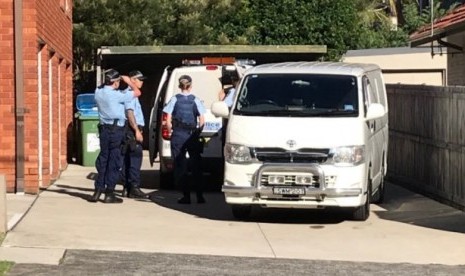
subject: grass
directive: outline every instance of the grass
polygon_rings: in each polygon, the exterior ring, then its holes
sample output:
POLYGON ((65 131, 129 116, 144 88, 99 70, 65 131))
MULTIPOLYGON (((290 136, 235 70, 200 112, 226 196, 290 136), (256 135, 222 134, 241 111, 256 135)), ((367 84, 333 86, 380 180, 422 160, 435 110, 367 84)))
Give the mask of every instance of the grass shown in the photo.
POLYGON ((6 274, 10 269, 13 265, 15 263, 11 262, 5 261, 0 261, 0 275, 6 275, 6 274))
MULTIPOLYGON (((0 261, 0 276, 6 275, 6 274, 14 264, 13 262, 5 261, 0 261)), ((4 233, 0 233, 0 244, 2 243, 4 238, 5 238, 5 234, 4 233)))

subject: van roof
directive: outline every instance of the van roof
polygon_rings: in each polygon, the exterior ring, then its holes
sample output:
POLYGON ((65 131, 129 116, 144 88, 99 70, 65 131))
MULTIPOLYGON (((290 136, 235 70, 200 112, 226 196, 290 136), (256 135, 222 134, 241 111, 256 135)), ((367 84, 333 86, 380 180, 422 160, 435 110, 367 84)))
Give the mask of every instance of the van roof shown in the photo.
POLYGON ((254 67, 248 70, 247 74, 263 73, 267 73, 271 74, 276 73, 304 73, 327 74, 333 74, 356 75, 354 76, 362 75, 364 72, 376 70, 380 70, 379 66, 375 64, 348 63, 342 62, 308 62, 304 61, 302 62, 286 62, 278 63, 262 64, 254 67))

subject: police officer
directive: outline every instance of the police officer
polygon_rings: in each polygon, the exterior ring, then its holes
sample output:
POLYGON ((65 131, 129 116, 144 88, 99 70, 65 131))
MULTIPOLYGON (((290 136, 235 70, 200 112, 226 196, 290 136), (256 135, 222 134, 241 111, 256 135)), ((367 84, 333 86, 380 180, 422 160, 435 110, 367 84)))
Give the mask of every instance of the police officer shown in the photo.
POLYGON ((234 100, 234 96, 236 92, 237 86, 239 82, 239 77, 237 75, 233 75, 229 76, 224 76, 221 78, 222 84, 225 78, 231 82, 231 86, 225 89, 224 88, 220 90, 219 96, 219 100, 225 102, 229 108, 231 108, 234 100))
POLYGON ((138 97, 141 93, 138 87, 130 80, 128 76, 120 76, 116 70, 110 69, 105 74, 105 82, 103 86, 96 89, 95 94, 95 99, 97 104, 99 116, 99 128, 100 152, 96 161, 96 167, 98 174, 95 184, 95 190, 89 201, 94 202, 98 201, 102 193, 105 193, 104 203, 121 203, 123 200, 115 196, 114 191, 115 187, 120 175, 120 170, 122 163, 122 159, 121 148, 125 132, 125 117, 124 102, 131 101, 134 97, 138 97), (132 90, 127 89, 123 91, 118 89, 120 84, 121 78, 132 90))
MULTIPOLYGON (((124 186, 122 193, 122 197, 137 198, 148 198, 148 195, 140 190, 140 171, 142 163, 143 151, 142 146, 143 138, 142 133, 144 125, 145 125, 143 112, 138 98, 134 98, 130 101, 125 103, 127 122, 125 148, 123 168, 124 186)), ((143 82, 146 78, 139 70, 129 72, 129 76, 132 82, 140 89, 142 88, 143 82)))
POLYGON ((172 131, 171 140, 171 152, 174 159, 174 180, 177 187, 182 186, 183 196, 177 202, 181 204, 191 204, 190 193, 190 187, 186 180, 187 166, 186 152, 188 152, 192 167, 192 172, 198 203, 206 203, 203 194, 201 164, 201 154, 203 145, 199 139, 204 123, 205 108, 199 98, 191 94, 192 84, 192 78, 188 75, 182 75, 179 79, 179 86, 181 93, 174 95, 170 100, 163 110, 167 115, 167 128, 172 131))

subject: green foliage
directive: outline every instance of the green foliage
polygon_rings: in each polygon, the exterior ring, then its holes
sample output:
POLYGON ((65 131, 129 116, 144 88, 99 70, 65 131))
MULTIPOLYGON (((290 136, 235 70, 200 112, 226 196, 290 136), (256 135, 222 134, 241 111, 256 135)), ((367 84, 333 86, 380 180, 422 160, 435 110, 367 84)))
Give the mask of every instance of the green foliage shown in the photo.
POLYGON ((94 75, 92 71, 96 60, 96 52, 97 48, 107 45, 115 46, 126 45, 141 45, 152 44, 153 39, 152 30, 149 20, 153 13, 148 8, 148 2, 144 0, 127 0, 123 1, 115 0, 75 0, 73 12, 73 46, 75 83, 75 87, 79 89, 83 86, 89 86, 93 79, 94 75))
POLYGON ((172 45, 218 44, 247 44, 247 29, 246 25, 247 19, 247 7, 248 1, 240 0, 161 0, 156 4, 158 12, 156 17, 154 15, 152 24, 156 41, 161 44, 172 45))
POLYGON ((439 1, 435 2, 432 11, 430 6, 422 10, 421 13, 418 4, 417 0, 405 0, 403 7, 403 15, 406 21, 403 28, 408 34, 413 32, 422 26, 431 23, 432 17, 433 20, 441 17, 445 15, 449 11, 455 8, 459 3, 451 4, 447 5, 447 8, 444 7, 443 3, 439 1))
MULTIPOLYGON (((327 45, 328 53, 322 59, 336 60, 349 49, 392 47, 407 45, 409 34, 431 20, 430 9, 426 9, 420 14, 417 0, 350 0, 179 0, 75 0, 73 13, 74 29, 73 33, 75 74, 75 84, 93 84, 96 49, 102 46, 137 45, 194 45, 198 44, 277 45, 327 45), (396 15, 400 15, 402 25, 394 26, 391 21, 396 15)), ((445 11, 438 2, 434 7, 434 18, 443 15, 445 11)))
POLYGON ((352 32, 356 29, 356 14, 355 7, 352 1, 336 0, 307 0, 305 1, 293 0, 271 1, 263 0, 250 1, 250 24, 254 26, 253 32, 249 39, 251 44, 265 45, 294 44, 322 44, 327 45, 328 49, 327 59, 333 59, 337 58, 353 44, 355 40, 352 32))

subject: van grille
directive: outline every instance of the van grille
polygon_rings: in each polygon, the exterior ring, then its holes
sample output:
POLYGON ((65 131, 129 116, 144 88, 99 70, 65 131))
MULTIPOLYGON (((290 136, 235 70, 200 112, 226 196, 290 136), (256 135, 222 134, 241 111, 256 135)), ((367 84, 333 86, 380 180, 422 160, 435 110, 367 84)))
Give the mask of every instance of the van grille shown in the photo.
POLYGON ((313 175, 311 183, 301 184, 296 183, 296 175, 292 175, 290 172, 288 175, 284 175, 285 179, 285 183, 277 185, 269 184, 268 182, 268 178, 269 174, 267 173, 263 173, 260 180, 260 185, 267 186, 300 186, 304 186, 318 188, 320 187, 320 177, 317 175, 313 175))
POLYGON ((273 163, 324 163, 328 159, 329 149, 315 149, 307 148, 301 149, 294 151, 290 151, 280 148, 252 148, 252 153, 256 159, 262 162, 273 163))

